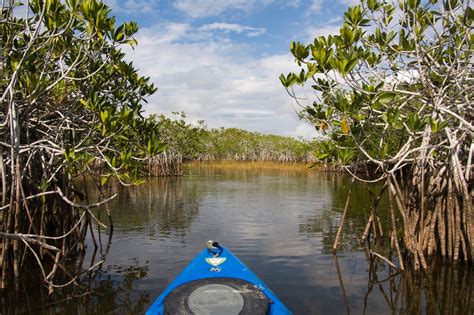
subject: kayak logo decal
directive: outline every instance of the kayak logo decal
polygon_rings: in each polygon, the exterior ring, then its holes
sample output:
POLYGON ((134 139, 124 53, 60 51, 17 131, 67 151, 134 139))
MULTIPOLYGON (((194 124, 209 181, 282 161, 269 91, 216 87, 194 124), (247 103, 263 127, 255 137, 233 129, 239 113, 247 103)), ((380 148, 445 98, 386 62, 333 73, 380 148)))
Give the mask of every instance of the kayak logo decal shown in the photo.
POLYGON ((222 264, 226 261, 226 258, 224 257, 215 257, 211 258, 206 258, 205 261, 209 264, 215 267, 216 267, 222 264))
POLYGON ((209 271, 214 272, 219 272, 223 269, 220 267, 211 267, 209 270, 209 271))

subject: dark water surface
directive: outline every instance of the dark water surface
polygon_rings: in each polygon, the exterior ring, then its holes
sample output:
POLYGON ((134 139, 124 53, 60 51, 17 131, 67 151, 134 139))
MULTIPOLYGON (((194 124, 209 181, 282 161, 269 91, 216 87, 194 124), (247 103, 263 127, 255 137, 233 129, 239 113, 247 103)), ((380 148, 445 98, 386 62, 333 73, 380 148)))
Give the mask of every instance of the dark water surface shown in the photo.
MULTIPOLYGON (((330 253, 350 182, 348 178, 340 175, 286 170, 229 170, 206 168, 193 168, 182 178, 150 179, 145 185, 120 190, 119 197, 111 203, 115 227, 112 244, 101 271, 88 283, 94 291, 79 298, 72 298, 65 295, 49 298, 39 289, 26 289, 23 297, 15 301, 3 296, 2 309, 8 313, 45 314, 142 314, 165 287, 203 247, 207 239, 214 239, 230 249, 267 283, 295 314, 474 314, 474 273, 470 267, 437 266, 436 271, 426 276, 408 272, 400 276, 379 260, 368 259, 363 249, 357 245, 366 220, 369 201, 366 187, 356 186, 341 243, 341 249, 336 258, 330 253)), ((92 251, 89 245, 86 261, 92 258, 92 251)))

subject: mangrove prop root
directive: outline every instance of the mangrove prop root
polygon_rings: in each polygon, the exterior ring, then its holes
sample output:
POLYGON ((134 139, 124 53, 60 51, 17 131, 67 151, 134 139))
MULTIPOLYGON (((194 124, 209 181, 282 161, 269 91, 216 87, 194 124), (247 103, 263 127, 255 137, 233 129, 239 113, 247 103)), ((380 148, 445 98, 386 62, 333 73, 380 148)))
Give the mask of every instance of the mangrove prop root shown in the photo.
MULTIPOLYGON (((371 191, 373 202, 366 226, 362 232, 361 243, 366 242, 370 249, 370 240, 382 237, 382 226, 378 206, 382 194, 388 191, 388 209, 389 231, 387 235, 390 240, 390 246, 397 257, 397 262, 392 261, 374 252, 370 253, 400 270, 405 270, 408 263, 412 264, 414 269, 428 269, 427 259, 431 256, 438 255, 452 261, 462 260, 466 261, 473 261, 473 225, 472 174, 460 167, 460 160, 452 157, 442 166, 434 167, 420 163, 416 163, 394 174, 387 175, 383 188, 376 199, 371 191)), ((349 190, 332 250, 336 251, 351 196, 351 190, 349 190)), ((472 152, 468 159, 472 159, 472 152)))

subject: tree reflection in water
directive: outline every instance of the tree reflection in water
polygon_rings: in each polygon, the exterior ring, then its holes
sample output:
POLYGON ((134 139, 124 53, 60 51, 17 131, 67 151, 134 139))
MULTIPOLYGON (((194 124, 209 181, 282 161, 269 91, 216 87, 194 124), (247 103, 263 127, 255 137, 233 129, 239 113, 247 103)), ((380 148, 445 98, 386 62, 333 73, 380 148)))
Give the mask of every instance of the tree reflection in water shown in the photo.
POLYGON ((149 178, 143 185, 128 187, 117 186, 118 197, 109 204, 113 209, 115 226, 123 232, 147 230, 150 236, 159 235, 165 237, 175 237, 182 238, 186 236, 192 222, 198 214, 199 210, 199 195, 197 185, 183 185, 183 179, 179 177, 172 177, 158 178, 149 178))
MULTIPOLYGON (((12 291, 4 290, 1 294, 0 314, 6 315, 15 314, 42 314, 46 315, 57 314, 142 314, 150 301, 149 292, 137 290, 136 282, 147 277, 149 267, 146 262, 143 266, 137 258, 133 258, 132 265, 108 265, 105 271, 101 268, 88 272, 73 285, 59 289, 49 295, 46 287, 38 286, 38 282, 34 275, 28 274, 22 278, 22 285, 19 296, 12 291)), ((83 256, 69 268, 78 268, 83 262, 83 256)), ((92 256, 93 263, 98 250, 96 250, 92 256)))
MULTIPOLYGON (((417 272, 413 270, 407 270, 400 272, 390 266, 386 269, 386 265, 374 256, 368 256, 368 277, 367 290, 363 300, 363 314, 370 312, 369 299, 378 291, 375 298, 382 296, 387 308, 387 313, 398 314, 474 314, 474 294, 472 286, 474 282, 474 273, 470 266, 461 264, 455 265, 448 265, 439 260, 430 262, 435 265, 430 268, 431 272, 417 272)), ((360 301, 351 300, 348 296, 344 284, 344 280, 339 267, 338 258, 335 254, 333 258, 340 285, 342 299, 346 307, 346 314, 351 314, 351 303, 356 310, 360 301)))
MULTIPOLYGON (((364 247, 360 245, 360 238, 366 222, 371 203, 366 187, 358 186, 353 189, 353 203, 346 218, 337 258, 332 256, 332 246, 336 230, 339 224, 350 179, 336 174, 297 173, 272 171, 211 170, 180 178, 152 179, 143 185, 120 191, 119 197, 111 203, 114 217, 114 241, 102 270, 89 274, 80 282, 81 286, 62 290, 49 297, 40 283, 31 281, 31 275, 24 278, 23 296, 14 298, 4 291, 0 314, 142 314, 151 302, 182 269, 211 234, 233 250, 292 308, 295 314, 451 314, 474 314, 473 292, 474 270, 467 267, 438 264, 432 274, 419 274, 409 271, 399 275, 382 260, 364 255, 364 247), (260 249, 256 255, 255 247, 260 249)), ((390 259, 389 246, 381 240, 370 244, 373 250, 390 259)), ((79 258, 70 270, 86 270, 91 264, 93 247, 90 247, 82 268, 79 258)), ((105 254, 108 234, 104 233, 102 240, 105 254)), ((381 210, 386 209, 387 201, 382 199, 381 210)), ((99 250, 95 262, 103 256, 99 250)))

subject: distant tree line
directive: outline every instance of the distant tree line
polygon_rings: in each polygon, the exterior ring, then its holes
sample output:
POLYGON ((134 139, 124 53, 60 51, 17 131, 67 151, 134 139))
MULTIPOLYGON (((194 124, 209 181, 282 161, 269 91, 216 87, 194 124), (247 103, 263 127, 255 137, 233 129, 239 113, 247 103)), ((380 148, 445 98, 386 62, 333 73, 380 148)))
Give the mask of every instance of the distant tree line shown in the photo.
POLYGON ((184 113, 175 113, 175 118, 170 118, 163 115, 152 115, 151 119, 158 123, 159 140, 166 144, 166 149, 149 161, 149 171, 151 175, 165 176, 170 175, 179 175, 181 171, 181 163, 193 161, 220 161, 224 160, 243 161, 268 161, 286 163, 313 163, 317 160, 316 156, 320 150, 320 146, 327 141, 319 140, 305 140, 287 136, 269 135, 244 130, 236 128, 207 128, 204 121, 193 124, 186 122, 186 117, 184 113))
POLYGON ((195 159, 200 161, 215 160, 257 161, 264 161, 285 162, 289 163, 296 162, 311 162, 315 160, 314 155, 317 142, 276 135, 268 135, 235 128, 220 128, 216 129, 205 130, 202 140, 201 149, 195 159))

